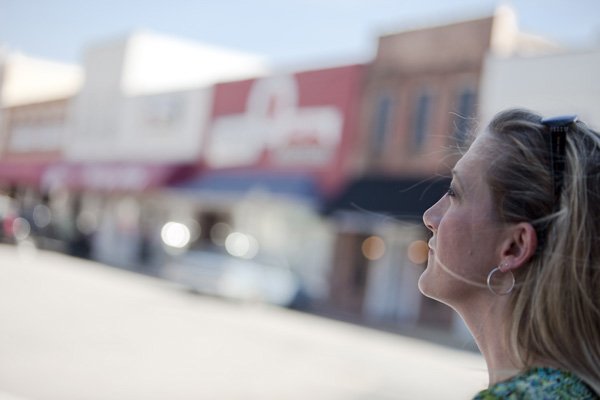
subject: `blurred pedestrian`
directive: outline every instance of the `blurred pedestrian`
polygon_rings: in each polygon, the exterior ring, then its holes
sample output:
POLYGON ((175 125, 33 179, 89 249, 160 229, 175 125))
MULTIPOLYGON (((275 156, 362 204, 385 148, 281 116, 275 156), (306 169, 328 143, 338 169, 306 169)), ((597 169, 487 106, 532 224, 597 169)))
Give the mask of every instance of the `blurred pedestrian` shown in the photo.
POLYGON ((600 390, 600 135, 572 116, 545 119, 527 110, 512 109, 497 114, 485 131, 476 137, 468 150, 454 168, 452 182, 446 194, 423 215, 424 223, 432 233, 428 264, 418 283, 421 292, 452 307, 464 320, 486 360, 489 373, 489 387, 476 395, 475 399, 596 399, 600 390))

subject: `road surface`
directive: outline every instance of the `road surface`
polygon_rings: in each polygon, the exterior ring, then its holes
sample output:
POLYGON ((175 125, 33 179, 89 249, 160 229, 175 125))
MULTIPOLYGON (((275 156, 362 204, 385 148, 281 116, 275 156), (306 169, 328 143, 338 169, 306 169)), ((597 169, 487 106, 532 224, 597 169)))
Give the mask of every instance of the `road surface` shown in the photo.
POLYGON ((486 385, 487 376, 482 358, 474 353, 452 349, 410 338, 274 307, 238 304, 190 294, 178 287, 163 281, 50 252, 0 245, 0 400, 119 400, 254 399, 269 400, 322 399, 326 400, 467 399, 486 385))

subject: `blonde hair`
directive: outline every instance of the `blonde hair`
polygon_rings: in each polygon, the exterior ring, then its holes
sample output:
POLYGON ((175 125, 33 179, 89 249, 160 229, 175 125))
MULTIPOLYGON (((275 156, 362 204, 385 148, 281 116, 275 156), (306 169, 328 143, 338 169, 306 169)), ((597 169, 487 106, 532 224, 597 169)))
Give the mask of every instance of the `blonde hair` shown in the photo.
POLYGON ((577 375, 588 383, 596 392, 600 393, 600 134, 577 121, 566 134, 566 154, 563 185, 559 201, 555 205, 553 169, 547 144, 550 134, 541 121, 541 117, 527 110, 512 109, 497 114, 488 127, 493 144, 487 151, 492 164, 486 173, 499 218, 504 222, 530 222, 538 234, 538 247, 536 253, 525 267, 515 273, 517 284, 512 294, 507 338, 516 361, 525 369, 542 360, 577 375))

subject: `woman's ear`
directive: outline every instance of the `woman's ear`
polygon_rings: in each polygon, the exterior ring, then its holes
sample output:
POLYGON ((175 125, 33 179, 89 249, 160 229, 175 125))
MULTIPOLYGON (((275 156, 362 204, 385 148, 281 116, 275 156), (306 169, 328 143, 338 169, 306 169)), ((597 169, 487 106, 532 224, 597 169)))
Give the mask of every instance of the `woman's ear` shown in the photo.
POLYGON ((535 253, 538 243, 536 231, 530 223, 526 222, 513 224, 507 228, 507 236, 501 249, 501 253, 502 261, 499 266, 500 270, 504 272, 517 269, 525 265, 532 257, 535 253))

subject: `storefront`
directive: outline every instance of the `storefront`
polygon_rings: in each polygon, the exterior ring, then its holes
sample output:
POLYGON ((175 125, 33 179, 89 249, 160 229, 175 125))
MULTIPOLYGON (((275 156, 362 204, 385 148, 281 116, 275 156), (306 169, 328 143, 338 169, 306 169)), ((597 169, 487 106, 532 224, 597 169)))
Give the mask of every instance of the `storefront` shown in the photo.
POLYGON ((50 196, 50 206, 55 216, 55 223, 62 233, 63 240, 68 241, 68 250, 71 254, 90 258, 112 265, 153 273, 164 256, 158 234, 170 204, 160 202, 160 192, 162 188, 180 181, 191 175, 197 168, 192 164, 163 164, 108 162, 85 163, 61 162, 47 167, 41 178, 41 189, 50 196))
POLYGON ((243 235, 256 245, 256 256, 279 260, 301 276, 308 295, 314 299, 324 299, 328 297, 333 234, 330 224, 321 214, 324 204, 341 189, 348 173, 349 151, 356 138, 357 123, 356 116, 364 69, 361 64, 341 67, 278 75, 260 79, 221 83, 215 87, 212 114, 203 148, 203 170, 195 177, 172 188, 172 195, 187 200, 193 209, 187 219, 192 218, 198 223, 200 233, 191 247, 218 249, 224 245, 223 233, 243 235))
POLYGON ((70 98, 52 100, 7 106, 1 109, 2 117, 0 128, 0 136, 3 145, 0 156, 0 216, 2 220, 2 240, 9 242, 17 242, 37 237, 40 245, 54 248, 57 243, 53 241, 55 234, 48 206, 49 198, 48 194, 41 186, 43 175, 48 168, 61 158, 61 140, 67 129, 67 117, 70 98))
POLYGON ((427 242, 429 235, 422 222, 422 213, 444 195, 450 180, 446 178, 396 178, 380 176, 371 176, 357 179, 349 184, 339 197, 328 204, 326 212, 335 223, 337 236, 336 241, 336 254, 331 277, 330 307, 333 312, 349 318, 360 319, 389 327, 425 325, 448 329, 452 323, 452 314, 448 308, 425 298, 418 291, 417 282, 427 260, 427 242))

